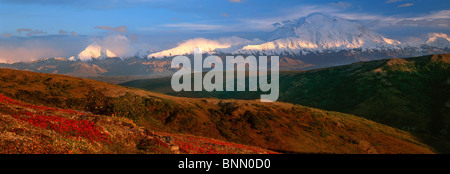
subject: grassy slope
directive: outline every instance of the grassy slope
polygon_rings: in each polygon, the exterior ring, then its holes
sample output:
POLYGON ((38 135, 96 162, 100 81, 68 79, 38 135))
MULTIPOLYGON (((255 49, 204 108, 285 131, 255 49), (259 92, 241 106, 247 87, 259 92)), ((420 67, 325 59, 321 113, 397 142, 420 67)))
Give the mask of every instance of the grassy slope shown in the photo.
MULTIPOLYGON (((280 94, 279 101, 293 103, 318 108, 353 114, 381 123, 419 134, 432 144, 438 145, 440 150, 444 152, 450 152, 449 136, 450 126, 450 54, 444 55, 434 55, 403 59, 390 59, 356 63, 348 65, 321 69, 301 72, 282 72, 280 76, 280 94), (434 142, 430 139, 444 140, 441 142, 434 142), (434 136, 432 139, 429 135, 434 136)), ((122 85, 132 86, 161 92, 172 95, 195 97, 193 96, 206 97, 248 99, 259 99, 259 92, 248 93, 228 92, 188 92, 174 93, 170 87, 170 78, 149 80, 140 80, 128 82, 122 85)))
POLYGON ((132 120, 122 117, 113 117, 98 115, 66 109, 53 108, 49 107, 34 105, 15 100, 0 94, 0 154, 27 154, 31 153, 36 154, 53 154, 70 153, 82 154, 86 153, 91 154, 99 153, 103 154, 116 153, 144 153, 148 154, 161 153, 168 154, 177 153, 213 154, 220 153, 242 153, 246 154, 251 153, 276 153, 261 148, 232 143, 208 138, 179 134, 172 134, 149 131, 141 127, 134 124, 132 120))
POLYGON ((430 147, 424 144, 416 137, 409 133, 348 114, 333 112, 280 102, 270 103, 261 103, 257 101, 206 99, 196 99, 177 97, 90 80, 60 75, 46 74, 6 69, 0 69, 0 91, 7 96, 33 104, 79 110, 88 110, 99 114, 114 115, 114 117, 101 117, 105 119, 126 117, 133 120, 136 125, 142 126, 146 129, 169 134, 177 134, 174 139, 180 146, 189 142, 202 142, 188 137, 192 135, 211 138, 276 150, 282 152, 311 153, 433 153, 430 147), (176 138, 180 136, 187 138, 176 138))

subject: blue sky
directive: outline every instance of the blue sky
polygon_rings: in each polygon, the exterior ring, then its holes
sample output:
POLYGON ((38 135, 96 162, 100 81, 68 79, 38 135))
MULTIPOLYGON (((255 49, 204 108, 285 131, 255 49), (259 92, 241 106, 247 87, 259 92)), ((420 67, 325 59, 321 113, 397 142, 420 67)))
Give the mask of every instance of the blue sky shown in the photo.
POLYGON ((73 0, 69 1, 53 0, 0 0, 0 33, 15 35, 18 28, 25 28, 41 31, 48 34, 59 34, 60 30, 86 35, 91 35, 106 32, 95 28, 97 26, 108 26, 113 27, 126 26, 127 30, 134 33, 171 32, 199 32, 212 31, 217 32, 270 30, 270 23, 279 20, 300 17, 315 12, 332 13, 336 15, 348 15, 355 19, 371 19, 376 20, 384 17, 395 18, 413 18, 436 14, 446 10, 450 10, 450 3, 445 0, 401 0, 345 1, 316 0, 312 1, 290 0, 277 1, 271 0, 174 0, 99 0, 95 1, 85 0, 73 0))
MULTIPOLYGON (((450 4, 448 0, 344 0, 340 1, 328 0, 305 1, 299 0, 159 0, 73 0, 69 1, 57 0, 0 0, 0 48, 6 44, 17 45, 24 44, 16 40, 34 40, 39 43, 56 38, 61 37, 85 38, 100 37, 116 34, 126 35, 131 40, 149 44, 158 48, 162 45, 173 45, 181 40, 197 37, 206 37, 236 35, 259 36, 255 33, 273 30, 273 23, 302 17, 314 12, 320 12, 344 18, 361 21, 371 29, 394 39, 405 39, 412 36, 421 37, 431 32, 443 32, 449 34, 450 24, 450 4)), ((88 38, 83 42, 89 42, 88 38)))

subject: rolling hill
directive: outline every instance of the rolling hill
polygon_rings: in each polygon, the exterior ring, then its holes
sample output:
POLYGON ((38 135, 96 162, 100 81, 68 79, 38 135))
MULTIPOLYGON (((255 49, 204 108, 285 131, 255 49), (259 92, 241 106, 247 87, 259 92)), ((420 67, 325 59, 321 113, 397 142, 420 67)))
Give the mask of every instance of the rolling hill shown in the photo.
MULTIPOLYGON (((450 110, 449 104, 450 94, 450 54, 442 54, 408 58, 397 58, 355 63, 348 65, 305 71, 286 71, 280 73, 280 96, 278 101, 287 102, 312 107, 358 115, 377 122, 415 133, 436 146, 442 151, 450 152, 449 140, 450 110)), ((252 100, 260 98, 260 92, 174 92, 170 85, 170 78, 162 78, 158 79, 129 81, 120 85, 131 86, 177 96, 228 99, 232 98, 252 100)))
POLYGON ((188 153, 271 153, 275 152, 294 153, 436 153, 435 149, 423 143, 421 139, 407 132, 352 115, 318 109, 281 102, 269 103, 261 103, 255 100, 213 99, 176 97, 138 89, 119 86, 103 82, 61 75, 48 74, 6 69, 0 69, 1 115, 1 130, 0 142, 6 150, 1 153, 171 153, 175 152, 188 153))
POLYGON ((89 113, 76 111, 68 109, 64 109, 33 105, 15 100, 0 94, 1 131, 0 138, 0 154, 7 154, 26 153, 39 154, 43 153, 48 154, 85 154, 126 153, 153 154, 158 153, 169 154, 192 153, 257 153, 264 154, 277 152, 270 151, 255 147, 242 145, 208 138, 177 134, 173 134, 161 133, 147 130, 134 124, 132 120, 121 117, 111 117, 96 115, 89 113))

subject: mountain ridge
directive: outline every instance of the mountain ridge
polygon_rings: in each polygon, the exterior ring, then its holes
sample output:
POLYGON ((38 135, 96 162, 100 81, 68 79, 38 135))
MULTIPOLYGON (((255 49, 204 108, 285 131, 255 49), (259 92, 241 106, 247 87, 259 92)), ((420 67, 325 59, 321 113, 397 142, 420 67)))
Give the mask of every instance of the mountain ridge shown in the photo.
POLYGON ((373 49, 379 49, 383 47, 393 49, 401 43, 398 41, 386 38, 379 34, 371 31, 359 23, 335 17, 328 16, 321 13, 314 13, 296 20, 289 21, 285 21, 281 24, 282 26, 277 29, 272 37, 272 41, 270 41, 261 45, 249 45, 236 52, 239 53, 248 53, 261 52, 267 54, 280 54, 283 52, 289 52, 295 54, 307 54, 308 51, 317 51, 321 52, 327 50, 338 51, 344 49, 362 49, 362 51, 373 49))
MULTIPOLYGON (((191 54, 194 48, 202 48, 206 54, 219 54, 231 55, 242 54, 246 55, 250 54, 255 55, 289 55, 301 60, 305 56, 309 54, 334 53, 344 51, 352 53, 357 53, 364 57, 365 55, 370 60, 377 59, 366 55, 373 51, 383 52, 389 52, 385 55, 393 54, 397 57, 408 56, 415 54, 426 54, 427 50, 431 50, 425 46, 429 46, 440 49, 449 49, 446 43, 438 42, 438 43, 429 41, 415 46, 406 43, 404 44, 399 41, 387 38, 380 34, 369 30, 368 28, 358 22, 331 16, 321 13, 313 13, 307 16, 297 19, 275 23, 277 27, 271 34, 268 40, 264 41, 257 41, 256 44, 243 41, 232 44, 222 45, 215 47, 206 47, 202 44, 197 44, 189 40, 180 44, 174 48, 155 53, 149 55, 149 57, 167 57, 181 55, 191 54), (188 45, 192 50, 189 52, 174 52, 170 50, 180 49, 188 45), (408 54, 404 54, 405 50, 414 50, 414 53, 408 54)), ((427 40, 431 40, 438 35, 441 39, 444 34, 440 34, 436 33, 427 40)), ((215 42, 219 40, 205 40, 209 42, 215 42)), ((439 54, 444 52, 435 52, 439 54)), ((357 61, 358 59, 352 60, 357 61)))
POLYGON ((98 59, 112 57, 117 57, 116 54, 115 54, 108 49, 104 48, 95 42, 88 46, 75 57, 71 57, 70 59, 75 60, 80 60, 85 61, 93 59, 98 59))
MULTIPOLYGON (((91 77, 97 79, 107 79, 113 76, 171 76, 177 69, 170 69, 171 58, 180 55, 186 55, 192 59, 195 48, 201 48, 204 57, 211 55, 216 55, 220 57, 241 55, 268 56, 278 56, 292 60, 293 65, 280 67, 280 70, 305 70, 343 65, 360 61, 366 61, 393 58, 412 57, 433 54, 444 54, 450 52, 450 39, 446 33, 436 33, 430 34, 428 40, 421 42, 409 42, 401 43, 370 30, 359 22, 331 16, 320 13, 314 13, 302 18, 276 23, 277 29, 267 35, 268 39, 263 41, 257 38, 249 39, 234 36, 215 39, 197 38, 190 39, 180 42, 174 48, 152 53, 144 52, 145 56, 138 52, 135 57, 122 58, 118 57, 109 50, 94 42, 88 46, 76 56, 67 59, 57 58, 45 58, 34 62, 1 63, 0 67, 49 73, 65 74, 83 77, 91 77)), ((130 42, 126 37, 121 35, 119 40, 130 42)))

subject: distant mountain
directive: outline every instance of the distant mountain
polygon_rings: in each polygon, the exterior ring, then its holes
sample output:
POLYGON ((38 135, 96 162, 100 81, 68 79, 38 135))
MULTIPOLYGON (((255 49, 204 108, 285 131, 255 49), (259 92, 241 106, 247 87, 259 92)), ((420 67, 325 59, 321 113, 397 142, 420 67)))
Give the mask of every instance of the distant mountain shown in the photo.
POLYGON ((201 48, 203 52, 211 52, 219 48, 227 48, 231 46, 230 44, 226 44, 218 42, 219 41, 210 40, 202 38, 197 38, 199 39, 194 39, 186 41, 185 42, 178 45, 177 47, 159 52, 148 55, 148 58, 157 58, 170 57, 178 55, 182 55, 193 54, 195 48, 201 48))
MULTIPOLYGON (((2 67, 39 72, 63 74, 86 77, 87 76, 151 76, 170 75, 176 70, 170 68, 171 58, 178 55, 188 55, 192 59, 195 48, 200 48, 205 57, 212 54, 224 57, 230 55, 234 56, 239 55, 275 55, 280 56, 280 70, 307 70, 348 64, 356 62, 393 58, 412 57, 433 54, 441 54, 450 53, 450 39, 446 33, 436 33, 430 34, 429 38, 420 42, 414 42, 402 43, 396 40, 390 39, 378 33, 371 31, 363 25, 356 21, 335 17, 320 13, 314 13, 307 16, 294 20, 285 21, 274 24, 278 28, 272 32, 266 34, 267 40, 249 39, 234 36, 215 39, 196 38, 180 42, 176 47, 162 51, 150 53, 141 49, 132 49, 137 52, 134 57, 119 57, 110 50, 94 42, 88 46, 78 54, 67 59, 63 58, 54 59, 50 58, 32 62, 22 62, 10 64, 0 64, 2 67)), ((129 42, 123 35, 123 42, 129 42)))
MULTIPOLYGON (((287 57, 291 59, 299 60, 307 64, 312 64, 315 68, 342 65, 359 61, 364 61, 398 57, 408 57, 432 54, 440 54, 450 52, 450 47, 448 47, 448 37, 444 34, 433 35, 426 43, 404 44, 399 41, 385 37, 380 34, 370 30, 359 22, 332 16, 320 13, 314 13, 304 17, 294 20, 285 21, 276 23, 277 29, 269 34, 268 39, 264 41, 257 39, 253 41, 242 39, 238 42, 225 42, 218 40, 196 39, 185 41, 174 48, 155 53, 149 55, 149 57, 172 57, 178 55, 187 55, 193 53, 194 48, 202 48, 203 53, 221 55, 275 55, 287 57)), ((297 69, 303 69, 306 67, 301 67, 297 69)))
POLYGON ((88 61, 86 60, 113 57, 117 57, 116 55, 109 50, 103 47, 102 47, 96 43, 94 43, 88 46, 74 58, 73 59, 77 60, 88 61))
POLYGON ((427 45, 438 48, 445 49, 449 49, 450 47, 450 39, 447 34, 441 33, 432 33, 430 36, 430 37, 426 42, 427 45))
POLYGON ((211 54, 224 53, 228 53, 233 52, 248 44, 258 44, 264 42, 258 39, 250 40, 234 36, 232 37, 227 37, 214 40, 202 38, 198 38, 185 41, 179 44, 177 47, 148 55, 148 58, 156 58, 171 57, 179 55, 188 55, 194 53, 194 49, 199 48, 201 49, 202 53, 211 54))
POLYGON ((236 42, 225 42, 218 40, 209 40, 201 38, 185 41, 174 48, 155 53, 149 55, 149 57, 157 57, 183 55, 193 53, 194 48, 202 48, 206 53, 227 54, 242 54, 265 55, 292 55, 301 56, 315 52, 321 53, 326 52, 337 52, 343 50, 349 50, 358 49, 362 51, 377 50, 392 50, 401 49, 400 42, 395 40, 386 38, 379 34, 371 31, 358 22, 348 20, 330 16, 320 13, 314 13, 305 17, 295 20, 278 23, 278 28, 273 32, 268 41, 256 40, 252 42, 248 40, 239 38, 240 40, 236 42))
POLYGON ((46 73, 62 74, 80 77, 107 76, 169 76, 177 69, 170 69, 170 60, 166 59, 150 59, 134 58, 122 59, 115 57, 113 58, 93 59, 85 61, 77 60, 76 61, 64 58, 47 58, 31 62, 21 62, 10 64, 0 64, 0 67, 46 73))
POLYGON ((279 65, 280 69, 285 70, 283 71, 292 70, 298 70, 305 69, 310 67, 314 67, 314 65, 305 63, 303 61, 295 59, 293 59, 286 57, 281 57, 279 61, 279 65))
POLYGON ((379 34, 371 31, 361 24, 357 22, 336 17, 332 17, 321 13, 314 13, 296 20, 280 22, 279 27, 274 33, 271 38, 271 41, 257 45, 248 45, 233 53, 242 54, 257 54, 278 55, 282 54, 301 55, 305 55, 311 52, 337 52, 343 50, 347 50, 358 49, 362 51, 375 50, 393 50, 400 49, 399 45, 402 44, 398 41, 386 38, 379 34))

